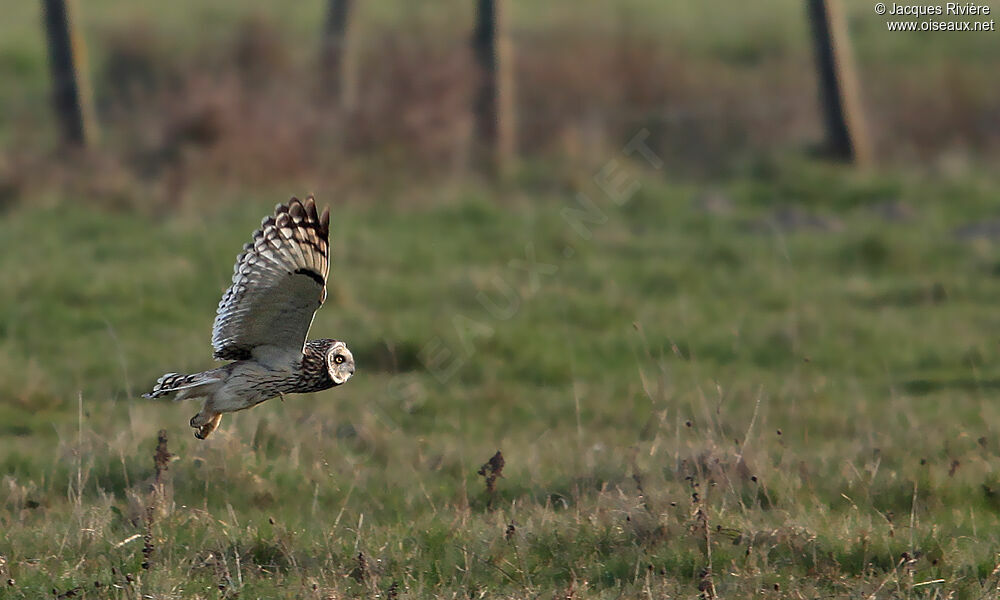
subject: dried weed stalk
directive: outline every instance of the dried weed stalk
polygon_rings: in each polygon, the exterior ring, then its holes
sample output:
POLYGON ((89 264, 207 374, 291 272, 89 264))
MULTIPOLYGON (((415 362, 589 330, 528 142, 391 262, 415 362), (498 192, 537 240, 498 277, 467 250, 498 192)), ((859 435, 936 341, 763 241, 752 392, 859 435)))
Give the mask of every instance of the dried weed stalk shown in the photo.
POLYGON ((486 463, 482 465, 477 474, 485 478, 486 491, 491 494, 496 492, 495 484, 498 477, 503 477, 502 472, 505 465, 505 459, 499 449, 486 463))
MULTIPOLYGON (((695 508, 694 515, 695 531, 703 538, 706 567, 701 570, 698 588, 700 593, 700 597, 706 600, 713 600, 717 597, 712 574, 711 527, 706 503, 697 492, 692 492, 692 501, 695 508)), ((698 488, 698 482, 692 481, 692 488, 698 488)))
POLYGON ((487 508, 492 509, 493 507, 496 495, 496 479, 503 476, 502 474, 505 463, 503 456, 500 450, 497 451, 476 473, 485 478, 485 485, 487 496, 487 508))
POLYGON ((143 556, 142 569, 146 570, 150 569, 150 562, 154 549, 152 528, 158 511, 163 505, 164 495, 165 474, 172 456, 168 449, 167 430, 161 429, 158 433, 157 445, 153 456, 154 462, 155 476, 148 505, 146 511, 146 516, 144 523, 143 547, 142 552, 143 556))

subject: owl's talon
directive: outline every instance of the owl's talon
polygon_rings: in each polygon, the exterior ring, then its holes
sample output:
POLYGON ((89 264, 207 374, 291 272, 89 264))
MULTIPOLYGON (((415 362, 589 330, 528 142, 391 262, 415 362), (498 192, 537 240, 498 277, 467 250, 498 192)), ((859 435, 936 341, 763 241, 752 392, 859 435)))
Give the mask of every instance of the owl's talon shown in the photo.
POLYGON ((222 413, 200 413, 191 419, 191 426, 196 429, 195 438, 205 440, 218 426, 221 421, 222 413))

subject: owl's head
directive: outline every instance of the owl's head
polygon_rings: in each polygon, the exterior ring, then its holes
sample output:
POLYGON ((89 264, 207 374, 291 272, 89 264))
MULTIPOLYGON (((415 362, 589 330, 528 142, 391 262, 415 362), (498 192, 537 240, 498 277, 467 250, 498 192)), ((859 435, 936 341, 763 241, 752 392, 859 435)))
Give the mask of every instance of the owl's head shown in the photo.
POLYGON ((352 354, 344 342, 335 340, 330 346, 326 355, 326 363, 328 372, 335 385, 340 385, 347 382, 355 372, 355 366, 354 359, 352 354))

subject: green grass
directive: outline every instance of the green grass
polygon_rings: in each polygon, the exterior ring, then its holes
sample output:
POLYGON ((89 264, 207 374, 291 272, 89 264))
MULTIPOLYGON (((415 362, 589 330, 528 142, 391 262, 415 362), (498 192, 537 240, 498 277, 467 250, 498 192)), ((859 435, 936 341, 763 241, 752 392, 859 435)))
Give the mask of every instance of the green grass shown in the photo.
POLYGON ((861 174, 796 161, 718 184, 731 207, 719 214, 698 209, 707 189, 638 173, 641 189, 619 208, 590 183, 581 188, 607 216, 583 237, 560 215, 577 202, 573 191, 522 179, 491 193, 465 182, 438 190, 439 202, 335 202, 334 261, 330 298, 314 322, 313 335, 347 339, 358 362, 358 375, 341 389, 269 403, 225 418, 221 429, 205 443, 194 439, 186 422, 198 407, 137 398, 162 372, 210 367, 210 324, 237 249, 280 196, 196 189, 189 203, 168 216, 92 209, 86 199, 46 199, 12 208, 0 222, 0 470, 0 562, 7 598, 34 598, 78 588, 78 597, 232 598, 315 597, 611 597, 694 596, 710 577, 720 597, 890 596, 980 598, 995 587, 1000 538, 1000 409, 997 404, 1000 264, 993 242, 955 239, 954 226, 993 217, 994 179, 949 181, 905 174, 861 174), (767 224, 775 206, 789 203, 840 225, 829 231, 784 230, 767 224), (162 427, 175 457, 155 493, 153 451, 162 427), (492 495, 476 471, 499 448, 507 463, 492 495), (914 215, 909 222, 885 222, 870 207, 889 200, 907 203, 914 215))

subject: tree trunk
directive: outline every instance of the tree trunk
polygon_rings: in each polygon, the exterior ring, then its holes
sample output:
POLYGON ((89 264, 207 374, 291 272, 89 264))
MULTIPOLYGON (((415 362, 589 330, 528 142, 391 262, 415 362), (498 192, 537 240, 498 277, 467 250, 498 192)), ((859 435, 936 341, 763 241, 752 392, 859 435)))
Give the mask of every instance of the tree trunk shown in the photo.
POLYGON ((75 24, 75 0, 43 0, 43 12, 48 42, 53 86, 53 100, 63 142, 70 146, 85 147, 92 144, 96 135, 96 129, 91 101, 89 83, 87 78, 85 46, 75 24))
POLYGON ((354 87, 347 79, 349 72, 345 67, 345 59, 347 52, 348 28, 354 0, 329 0, 323 32, 321 54, 322 82, 325 94, 336 102, 338 106, 349 106, 352 102, 354 87))
POLYGON ((478 0, 476 23, 473 39, 473 46, 481 77, 474 107, 477 143, 483 152, 486 166, 494 170, 501 170, 514 152, 513 84, 510 43, 505 34, 505 21, 502 6, 504 0, 478 0))
POLYGON ((833 157, 863 165, 871 162, 871 149, 860 100, 860 89, 855 69, 845 20, 840 0, 806 0, 813 31, 819 90, 825 124, 827 149, 833 157))

